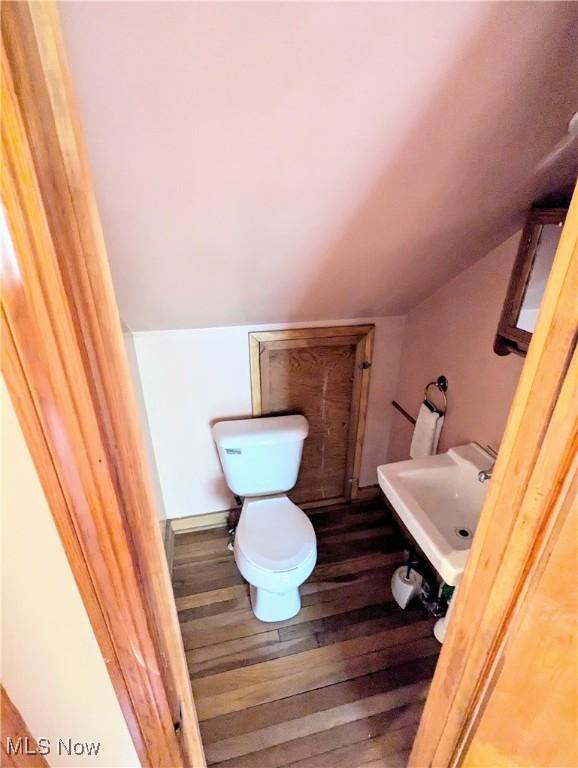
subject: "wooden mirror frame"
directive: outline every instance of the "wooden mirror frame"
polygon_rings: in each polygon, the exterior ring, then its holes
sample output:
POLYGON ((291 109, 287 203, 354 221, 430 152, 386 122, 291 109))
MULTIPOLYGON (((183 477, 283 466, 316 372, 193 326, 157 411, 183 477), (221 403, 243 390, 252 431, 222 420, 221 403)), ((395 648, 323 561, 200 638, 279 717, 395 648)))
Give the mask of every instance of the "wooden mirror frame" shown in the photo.
POLYGON ((533 334, 518 327, 517 323, 535 260, 542 227, 546 224, 563 224, 567 214, 567 208, 555 208, 545 209, 535 208, 529 212, 521 238, 502 311, 494 344, 494 352, 501 356, 508 355, 512 352, 525 356, 533 334))

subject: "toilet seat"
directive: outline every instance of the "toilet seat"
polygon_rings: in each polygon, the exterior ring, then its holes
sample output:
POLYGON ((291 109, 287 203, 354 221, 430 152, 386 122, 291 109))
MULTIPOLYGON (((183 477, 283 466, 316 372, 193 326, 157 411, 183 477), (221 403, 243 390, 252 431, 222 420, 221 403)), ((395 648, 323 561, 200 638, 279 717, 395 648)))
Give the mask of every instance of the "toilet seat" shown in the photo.
POLYGON ((306 514, 283 493, 275 496, 259 497, 250 497, 245 499, 235 537, 235 548, 252 567, 267 574, 289 574, 289 572, 313 569, 316 559, 316 539, 313 527, 306 514))

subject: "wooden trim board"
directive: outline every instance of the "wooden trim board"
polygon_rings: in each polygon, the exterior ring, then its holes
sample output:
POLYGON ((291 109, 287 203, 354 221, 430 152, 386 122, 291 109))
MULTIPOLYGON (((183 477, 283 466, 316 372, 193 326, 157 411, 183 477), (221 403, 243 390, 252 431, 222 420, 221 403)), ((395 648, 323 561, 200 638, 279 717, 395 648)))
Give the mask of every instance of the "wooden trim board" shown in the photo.
MULTIPOLYGON (((227 510, 169 519, 166 520, 165 537, 165 550, 172 546, 172 542, 167 544, 169 537, 174 541, 174 535, 201 530, 209 530, 213 528, 223 527, 227 524, 229 516, 232 512, 239 512, 239 506, 227 510)), ((380 498, 380 489, 377 484, 359 487, 357 502, 368 501, 380 498)), ((345 503, 345 499, 332 500, 323 503, 315 502, 306 502, 299 506, 304 509, 319 509, 341 503, 345 503)), ((355 509, 355 501, 350 505, 355 509)))
POLYGON ((363 367, 364 361, 373 361, 375 327, 371 326, 369 331, 365 335, 363 343, 358 346, 357 353, 356 365, 362 372, 356 384, 357 390, 354 394, 353 401, 354 405, 351 416, 351 430, 354 446, 349 459, 349 476, 354 478, 351 487, 350 499, 359 499, 359 480, 361 468, 362 454, 366 425, 371 367, 363 367))
POLYGON ((260 357, 260 344, 258 335, 249 333, 249 340, 250 374, 251 388, 252 412, 254 416, 260 415, 262 410, 261 395, 260 357))
POLYGON ((372 324, 351 324, 353 325, 331 326, 321 326, 290 329, 275 331, 265 331, 251 332, 251 337, 260 343, 291 340, 329 338, 341 336, 355 336, 361 338, 374 330, 375 326, 372 324))
POLYGON ((204 514, 171 519, 168 521, 174 534, 189 532, 196 530, 205 530, 226 525, 230 513, 239 509, 235 508, 227 510, 204 514))
POLYGON ((0 753, 0 765, 15 768, 49 768, 49 765, 42 753, 38 748, 38 744, 21 715, 19 711, 10 698, 4 687, 0 684, 1 724, 0 753), (20 746, 23 751, 17 750, 20 746))
MULTIPOLYGON (((575 459, 578 436, 578 419, 575 392, 578 375, 576 348, 578 313, 575 290, 578 283, 578 195, 575 191, 545 292, 539 317, 511 409, 502 444, 448 630, 409 763, 412 768, 461 765, 468 747, 476 740, 476 729, 499 678, 506 647, 529 585, 544 566, 551 531, 563 524, 569 506, 562 503, 575 459)), ((525 674, 531 674, 532 659, 527 657, 525 674)), ((510 714, 504 710, 503 718, 506 723, 510 714)))
POLYGON ((563 225, 568 211, 562 208, 551 209, 532 209, 528 215, 521 237, 499 322, 494 345, 494 351, 499 355, 505 355, 512 352, 522 355, 526 354, 533 334, 518 327, 517 322, 536 257, 537 250, 543 226, 547 224, 563 225))
POLYGON ((199 731, 160 529, 154 508, 137 412, 96 204, 72 93, 55 3, 7 2, 2 6, 2 199, 13 249, 3 254, 2 295, 3 373, 71 567, 142 765, 156 768, 205 765, 199 731))

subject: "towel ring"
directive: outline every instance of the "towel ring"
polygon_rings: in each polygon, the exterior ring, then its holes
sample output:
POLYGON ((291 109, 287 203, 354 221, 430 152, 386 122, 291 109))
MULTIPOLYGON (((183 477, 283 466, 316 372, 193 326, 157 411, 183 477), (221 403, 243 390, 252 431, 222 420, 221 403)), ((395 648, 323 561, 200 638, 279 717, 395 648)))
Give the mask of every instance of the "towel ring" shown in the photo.
POLYGON ((448 379, 443 375, 438 377, 436 381, 432 381, 427 384, 424 391, 424 400, 426 405, 430 406, 432 410, 444 416, 447 410, 447 397, 446 393, 448 388, 448 379), (443 411, 438 408, 434 403, 432 403, 428 396, 429 390, 432 386, 438 389, 442 394, 444 402, 443 411))

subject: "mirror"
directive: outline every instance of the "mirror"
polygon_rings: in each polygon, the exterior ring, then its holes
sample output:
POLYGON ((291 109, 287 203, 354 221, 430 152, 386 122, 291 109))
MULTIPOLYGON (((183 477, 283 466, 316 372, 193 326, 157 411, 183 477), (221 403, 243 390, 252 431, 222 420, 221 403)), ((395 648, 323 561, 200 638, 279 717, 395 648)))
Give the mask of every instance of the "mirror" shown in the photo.
POLYGON ((533 333, 541 301, 560 237, 561 229, 561 224, 555 224, 547 223, 542 226, 537 243, 533 265, 524 295, 516 325, 520 329, 533 333))
POLYGON ((504 355, 514 352, 522 355, 526 354, 534 329, 548 277, 554 258, 567 211, 563 209, 534 209, 530 213, 523 231, 518 252, 512 273, 494 345, 494 349, 497 354, 504 355))

